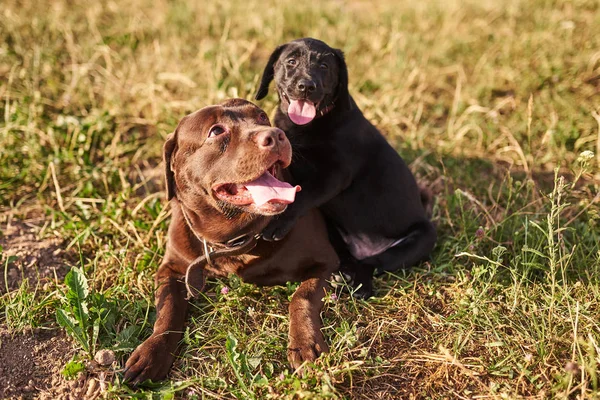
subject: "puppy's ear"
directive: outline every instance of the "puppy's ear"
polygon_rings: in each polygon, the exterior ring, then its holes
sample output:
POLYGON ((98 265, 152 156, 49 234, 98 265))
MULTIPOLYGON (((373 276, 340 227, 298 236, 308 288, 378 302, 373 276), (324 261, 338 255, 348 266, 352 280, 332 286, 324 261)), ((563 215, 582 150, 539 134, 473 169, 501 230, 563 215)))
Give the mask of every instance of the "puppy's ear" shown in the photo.
POLYGON ((338 61, 338 83, 336 92, 337 105, 343 109, 348 110, 352 110, 352 103, 348 88, 348 75, 347 66, 345 60, 344 55, 342 51, 338 49, 333 49, 336 57, 338 61))
POLYGON ((277 47, 270 56, 266 66, 265 66, 259 87, 255 96, 255 100, 261 100, 267 95, 270 82, 274 79, 274 66, 280 56, 282 52, 287 46, 287 44, 284 44, 277 47))
POLYGON ((177 130, 167 136, 167 140, 163 147, 163 157, 165 164, 165 175, 167 195, 167 200, 171 200, 176 194, 176 187, 174 173, 172 169, 172 158, 176 150, 177 144, 177 130))

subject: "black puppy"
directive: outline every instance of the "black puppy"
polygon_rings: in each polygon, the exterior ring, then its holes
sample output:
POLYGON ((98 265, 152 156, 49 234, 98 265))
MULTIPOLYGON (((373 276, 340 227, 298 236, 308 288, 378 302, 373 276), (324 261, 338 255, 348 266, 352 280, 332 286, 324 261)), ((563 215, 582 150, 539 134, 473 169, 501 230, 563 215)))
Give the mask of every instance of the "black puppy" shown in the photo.
POLYGON ((271 222, 263 232, 265 240, 280 240, 289 232, 297 218, 312 208, 319 207, 331 225, 330 236, 342 263, 342 271, 351 274, 355 285, 362 284, 357 294, 363 297, 371 297, 373 271, 393 271, 411 266, 427 258, 436 241, 436 231, 426 214, 420 191, 414 177, 403 160, 374 126, 365 118, 348 91, 348 75, 343 53, 316 39, 304 38, 279 46, 271 55, 265 68, 256 97, 258 101, 267 95, 270 82, 274 79, 280 101, 275 118, 275 125, 285 131, 292 145, 294 157, 290 168, 296 182, 303 187, 295 201, 280 217, 271 222))

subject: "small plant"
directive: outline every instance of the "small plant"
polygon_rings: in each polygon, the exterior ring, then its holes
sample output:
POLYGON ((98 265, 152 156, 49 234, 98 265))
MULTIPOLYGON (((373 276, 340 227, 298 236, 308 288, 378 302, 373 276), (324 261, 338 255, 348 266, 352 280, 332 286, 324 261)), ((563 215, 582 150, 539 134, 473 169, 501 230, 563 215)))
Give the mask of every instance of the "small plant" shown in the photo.
POLYGON ((81 269, 74 266, 65 277, 65 283, 68 289, 66 293, 66 302, 63 303, 63 308, 57 309, 56 317, 59 324, 66 329, 67 333, 77 340, 84 350, 91 357, 99 328, 99 324, 96 324, 91 320, 88 305, 89 288, 87 279, 81 269))
MULTIPOLYGON (((256 398, 253 393, 246 384, 246 381, 250 381, 252 385, 260 386, 264 386, 268 384, 268 379, 263 375, 259 373, 252 373, 252 371, 257 369, 261 361, 261 358, 247 358, 245 354, 239 352, 237 348, 238 342, 237 338, 230 333, 227 335, 226 346, 226 351, 227 359, 231 366, 238 381, 240 393, 236 395, 239 398, 247 399, 250 398, 252 399, 256 398)), ((270 369, 272 372, 272 365, 270 369)))
POLYGON ((66 364, 61 373, 65 378, 70 379, 75 378, 79 373, 84 371, 85 369, 85 364, 75 358, 74 358, 66 364))
POLYGON ((112 304, 102 295, 98 295, 90 294, 88 282, 83 270, 74 266, 66 276, 65 281, 68 290, 65 294, 65 299, 62 303, 62 307, 57 309, 56 315, 57 321, 67 332, 71 337, 72 335, 91 359, 96 352, 100 329, 111 317, 112 304))
POLYGON ((590 172, 591 168, 591 164, 595 154, 591 151, 587 150, 580 153, 576 161, 575 165, 572 169, 575 175, 571 186, 574 187, 581 177, 583 175, 590 172))
POLYGON ((8 282, 8 266, 18 258, 14 256, 9 256, 4 259, 3 249, 1 245, 0 247, 0 258, 3 262, 3 271, 4 271, 3 275, 5 287, 7 294, 10 290, 8 282))

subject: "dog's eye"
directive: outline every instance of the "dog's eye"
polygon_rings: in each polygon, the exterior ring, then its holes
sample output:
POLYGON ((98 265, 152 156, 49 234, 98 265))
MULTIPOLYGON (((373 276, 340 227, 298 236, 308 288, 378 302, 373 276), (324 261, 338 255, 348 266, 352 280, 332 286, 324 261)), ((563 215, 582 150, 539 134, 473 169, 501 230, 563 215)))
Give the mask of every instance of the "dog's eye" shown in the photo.
POLYGON ((258 117, 258 121, 261 123, 265 123, 269 124, 269 120, 267 115, 265 114, 267 113, 261 112, 258 117))
POLYGON ((291 66, 295 66, 297 63, 297 61, 296 60, 292 58, 293 59, 288 59, 287 62, 287 64, 291 66))
POLYGON ((208 137, 215 137, 222 134, 226 132, 224 128, 220 125, 215 125, 210 128, 208 137))
POLYGON ((328 64, 324 63, 321 63, 320 66, 321 69, 328 69, 328 64))

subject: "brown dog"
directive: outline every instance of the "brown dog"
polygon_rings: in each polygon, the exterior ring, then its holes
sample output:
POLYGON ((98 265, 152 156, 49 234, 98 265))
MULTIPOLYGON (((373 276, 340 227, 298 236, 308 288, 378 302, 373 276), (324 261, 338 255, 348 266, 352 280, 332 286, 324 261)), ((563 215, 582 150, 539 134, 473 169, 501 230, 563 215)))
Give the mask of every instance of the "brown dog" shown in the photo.
POLYGON ((284 284, 289 281, 302 281, 289 304, 290 316, 288 359, 295 369, 305 361, 312 361, 328 349, 321 332, 320 314, 326 281, 340 262, 330 244, 322 217, 316 209, 301 217, 285 240, 276 243, 263 241, 255 236, 271 221, 272 217, 284 211, 298 188, 280 180, 291 161, 292 149, 283 131, 270 125, 268 118, 260 108, 243 99, 233 99, 219 105, 206 107, 183 118, 164 146, 167 192, 172 208, 172 218, 165 257, 156 275, 156 302, 157 316, 152 335, 135 350, 126 363, 125 380, 135 385, 146 380, 161 380, 167 375, 182 335, 188 304, 185 293, 201 291, 206 277, 226 276, 231 273, 238 274, 244 281, 260 285, 284 284), (206 251, 212 255, 207 260, 206 251))

